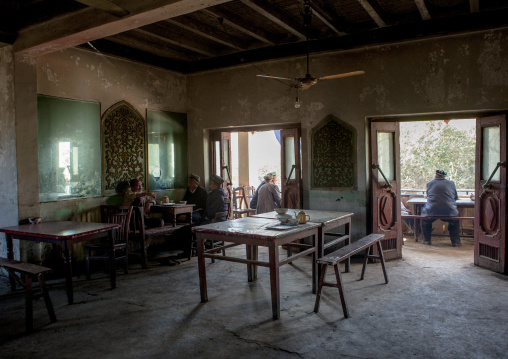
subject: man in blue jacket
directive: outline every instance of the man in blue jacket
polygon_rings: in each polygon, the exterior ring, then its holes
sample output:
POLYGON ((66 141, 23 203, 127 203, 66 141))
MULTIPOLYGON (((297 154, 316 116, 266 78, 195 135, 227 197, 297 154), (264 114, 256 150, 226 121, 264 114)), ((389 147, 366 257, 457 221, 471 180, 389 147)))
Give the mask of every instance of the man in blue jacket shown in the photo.
MULTIPOLYGON (((458 197, 455 184, 454 182, 445 178, 446 172, 442 170, 436 170, 436 174, 434 179, 427 183, 427 202, 422 210, 422 216, 426 216, 430 217, 435 216, 447 216, 454 217, 458 216, 458 211, 456 205, 456 201, 458 197)), ((442 220, 448 222, 448 229, 453 248, 461 245, 459 234, 459 220, 448 220, 444 219, 442 220)), ((431 241, 432 223, 436 220, 432 219, 422 219, 422 228, 424 239, 423 244, 431 245, 431 241)))

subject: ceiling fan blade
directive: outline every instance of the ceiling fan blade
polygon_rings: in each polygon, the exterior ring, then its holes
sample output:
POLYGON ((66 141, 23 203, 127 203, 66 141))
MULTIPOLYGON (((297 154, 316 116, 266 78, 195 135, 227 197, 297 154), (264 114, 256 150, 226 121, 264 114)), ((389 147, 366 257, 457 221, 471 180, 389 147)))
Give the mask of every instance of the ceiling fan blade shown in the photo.
POLYGON ((259 75, 259 74, 256 76, 266 78, 275 79, 286 80, 293 81, 296 79, 290 78, 280 77, 264 75, 259 75))
POLYGON ((353 71, 355 72, 351 72, 333 75, 325 76, 317 78, 319 80, 328 80, 341 78, 365 74, 365 71, 353 71))
POLYGON ((310 88, 313 84, 302 84, 300 88, 302 90, 306 90, 310 88))

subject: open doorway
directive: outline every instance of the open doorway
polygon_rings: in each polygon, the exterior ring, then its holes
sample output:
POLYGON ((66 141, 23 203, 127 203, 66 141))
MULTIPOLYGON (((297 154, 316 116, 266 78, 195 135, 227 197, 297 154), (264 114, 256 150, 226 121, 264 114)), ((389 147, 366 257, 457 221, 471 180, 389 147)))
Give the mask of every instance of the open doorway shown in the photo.
MULTIPOLYGON (((471 119, 404 122, 400 122, 400 154, 401 214, 412 214, 419 215, 426 200, 426 183, 434 178, 436 169, 446 171, 446 178, 454 182, 460 199, 456 202, 459 215, 459 233, 463 246, 462 250, 468 250, 472 256, 474 245, 474 205, 475 175, 476 125, 476 118, 471 119)), ((421 245, 423 238, 421 231, 421 221, 402 217, 402 228, 403 240, 405 244, 413 245, 418 239, 421 245)), ((448 221, 437 220, 432 225, 432 244, 436 247, 449 247, 451 243, 449 236, 448 221)))

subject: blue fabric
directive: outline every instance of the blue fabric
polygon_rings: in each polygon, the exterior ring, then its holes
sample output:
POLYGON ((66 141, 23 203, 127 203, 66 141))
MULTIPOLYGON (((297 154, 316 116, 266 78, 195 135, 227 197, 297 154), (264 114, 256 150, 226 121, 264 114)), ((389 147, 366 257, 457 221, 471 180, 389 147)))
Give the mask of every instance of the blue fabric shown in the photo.
POLYGON ((456 201, 458 197, 455 184, 453 181, 447 180, 443 177, 437 177, 427 183, 427 202, 422 210, 422 216, 458 216, 458 211, 456 205, 456 201))
POLYGON ((253 197, 250 202, 250 208, 252 209, 256 209, 258 200, 259 192, 260 188, 265 184, 266 184, 266 181, 264 181, 260 183, 260 184, 257 188, 253 196, 253 197))
MULTIPOLYGON (((212 191, 208 194, 205 213, 205 217, 210 221, 214 218, 215 213, 220 212, 227 211, 227 206, 224 202, 224 200, 227 196, 223 189, 224 188, 219 188, 212 191)), ((226 216, 224 216, 219 218, 223 221, 226 221, 226 216)))

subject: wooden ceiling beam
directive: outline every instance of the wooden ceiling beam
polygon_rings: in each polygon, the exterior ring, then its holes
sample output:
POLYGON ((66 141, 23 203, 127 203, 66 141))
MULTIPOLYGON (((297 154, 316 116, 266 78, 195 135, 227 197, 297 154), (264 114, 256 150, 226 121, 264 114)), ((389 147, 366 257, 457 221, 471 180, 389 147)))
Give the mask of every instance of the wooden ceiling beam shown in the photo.
POLYGON ((189 18, 182 19, 178 18, 176 19, 169 19, 165 21, 168 23, 177 26, 185 30, 193 33, 197 35, 218 43, 236 50, 244 50, 248 47, 238 41, 233 43, 233 40, 224 34, 224 32, 220 32, 216 29, 212 27, 189 18))
POLYGON ((232 0, 154 0, 150 1, 128 0, 117 0, 116 4, 131 13, 129 15, 119 18, 101 10, 89 7, 85 8, 60 16, 55 17, 48 21, 29 26, 19 31, 18 37, 14 44, 14 52, 34 56, 52 52, 71 47, 91 41, 123 32, 160 21, 194 12, 202 9, 231 1, 232 0))
POLYGON ((469 0, 470 6, 470 12, 472 13, 479 12, 479 0, 469 0))
POLYGON ((198 42, 189 38, 185 38, 181 36, 177 32, 160 25, 156 24, 152 24, 131 31, 139 32, 143 34, 154 38, 164 43, 168 43, 209 57, 213 56, 217 56, 218 54, 211 46, 207 46, 203 43, 198 42), (178 37, 178 40, 174 39, 178 37))
MULTIPOLYGON (((344 19, 337 19, 337 17, 334 10, 330 7, 328 3, 322 1, 318 1, 314 0, 311 4, 311 8, 313 15, 330 28, 334 32, 338 35, 341 36, 347 35, 347 32, 344 30, 345 26, 343 25, 348 25, 344 19), (334 24, 342 24, 339 26, 334 24)), ((299 0, 300 4, 303 6, 305 0, 299 0)))
POLYGON ((298 24, 291 18, 286 15, 282 10, 267 2, 263 0, 240 0, 243 4, 249 7, 263 16, 297 37, 304 42, 306 39, 305 30, 302 25, 298 24))
POLYGON ((145 52, 150 52, 158 56, 168 58, 176 58, 185 61, 192 61, 197 59, 185 53, 166 44, 163 44, 159 41, 151 39, 150 36, 138 30, 134 30, 132 31, 126 32, 107 37, 105 40, 126 46, 138 50, 145 52))
POLYGON ((422 20, 428 20, 431 18, 424 0, 414 0, 415 3, 419 11, 422 18, 422 20))
POLYGON ((230 12, 219 11, 215 9, 203 9, 202 11, 210 16, 218 19, 222 19, 223 25, 227 25, 256 39, 264 43, 271 45, 275 45, 276 41, 272 35, 261 29, 246 23, 244 19, 240 16, 230 12))
POLYGON ((80 3, 106 12, 118 17, 122 17, 128 15, 129 13, 130 12, 117 5, 112 3, 111 1, 105 0, 74 0, 80 3))
POLYGON ((385 27, 386 25, 385 21, 382 18, 378 12, 379 11, 376 11, 374 7, 369 0, 357 0, 364 9, 371 17, 376 23, 379 27, 385 27))

